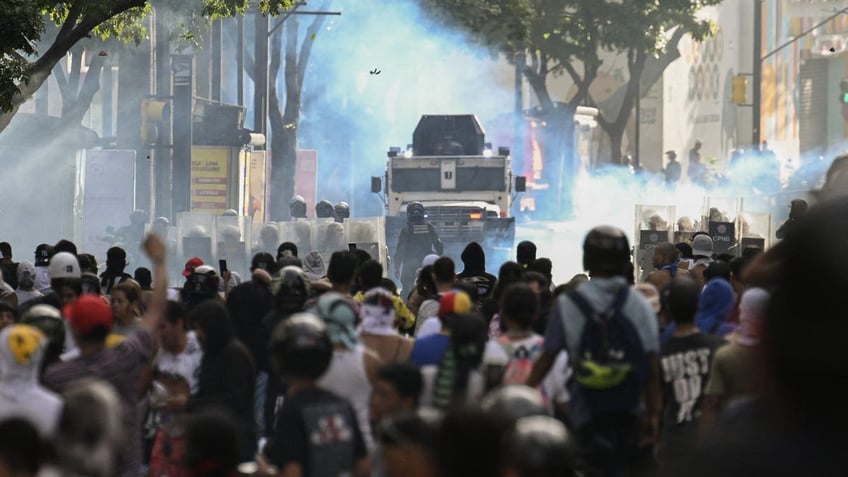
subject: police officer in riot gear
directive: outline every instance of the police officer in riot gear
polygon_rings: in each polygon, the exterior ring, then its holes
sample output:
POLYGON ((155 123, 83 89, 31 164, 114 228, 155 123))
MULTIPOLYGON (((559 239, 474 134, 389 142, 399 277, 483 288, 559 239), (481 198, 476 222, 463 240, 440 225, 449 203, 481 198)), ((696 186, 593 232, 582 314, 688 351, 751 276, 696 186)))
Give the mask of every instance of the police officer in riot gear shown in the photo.
POLYGON ((400 277, 404 293, 408 292, 414 284, 416 278, 415 274, 423 258, 427 255, 433 253, 439 255, 443 254, 443 245, 434 226, 425 220, 425 209, 422 203, 416 201, 411 203, 407 207, 407 224, 401 231, 395 252, 395 274, 400 277))
POLYGON ((290 210, 290 214, 293 219, 303 218, 307 218, 307 205, 305 200, 301 195, 296 195, 291 198, 289 205, 290 210))
POLYGON ((335 221, 341 223, 346 219, 350 217, 350 207, 348 203, 342 201, 335 204, 334 209, 334 213, 335 221))
POLYGON ((316 218, 334 218, 334 208, 332 203, 326 200, 322 200, 315 205, 316 218))

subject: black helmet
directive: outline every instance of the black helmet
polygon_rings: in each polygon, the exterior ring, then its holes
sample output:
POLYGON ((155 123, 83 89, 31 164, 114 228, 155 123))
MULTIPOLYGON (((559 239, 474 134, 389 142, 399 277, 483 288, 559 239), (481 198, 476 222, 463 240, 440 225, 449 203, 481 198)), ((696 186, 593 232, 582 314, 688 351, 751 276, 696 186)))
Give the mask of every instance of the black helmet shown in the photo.
POLYGON ((341 220, 350 217, 350 207, 348 203, 342 201, 335 204, 334 208, 334 212, 336 219, 341 220))
POLYGON ((415 201, 408 204, 407 209, 407 217, 412 220, 419 221, 423 220, 425 213, 425 207, 421 202, 415 201))
POLYGON ((485 396, 481 404, 482 409, 487 413, 498 418, 502 418, 514 422, 524 417, 539 415, 547 415, 547 410, 542 396, 538 390, 522 385, 505 385, 494 390, 485 396))
POLYGON ((312 313, 296 313, 277 325, 272 332, 269 349, 275 368, 281 375, 308 378, 317 378, 324 374, 329 366, 333 353, 333 345, 329 337, 326 326, 322 320, 312 313))
POLYGON ((293 218, 306 218, 307 214, 307 205, 305 200, 301 195, 296 195, 291 198, 289 203, 290 213, 293 218))
POLYGON ((182 289, 182 296, 185 303, 191 307, 203 301, 217 297, 219 280, 215 270, 208 266, 198 266, 188 277, 182 289))
POLYGON ((317 219, 318 218, 330 218, 334 217, 334 211, 333 204, 327 200, 323 200, 316 204, 315 209, 317 219))
POLYGON ((157 226, 169 226, 170 222, 168 218, 163 216, 161 216, 154 219, 153 224, 157 226))
POLYGON ((561 422, 549 416, 531 416, 519 419, 506 439, 503 446, 505 464, 508 469, 515 471, 515 475, 525 477, 560 477, 575 476, 573 453, 570 448, 567 430, 561 422))
POLYGON ((583 259, 583 265, 585 270, 596 273, 608 273, 618 275, 626 274, 627 265, 630 261, 630 246, 626 237, 620 229, 610 226, 597 226, 589 231, 585 239, 583 247, 584 252, 583 259))

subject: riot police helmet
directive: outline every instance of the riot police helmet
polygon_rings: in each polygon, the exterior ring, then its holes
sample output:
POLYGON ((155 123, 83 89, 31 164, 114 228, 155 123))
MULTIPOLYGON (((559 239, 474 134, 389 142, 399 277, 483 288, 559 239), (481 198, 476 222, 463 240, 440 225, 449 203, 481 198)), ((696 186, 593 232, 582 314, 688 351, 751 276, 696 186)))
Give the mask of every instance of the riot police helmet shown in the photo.
POLYGON ((341 221, 342 220, 350 217, 350 205, 346 202, 341 201, 336 203, 334 207, 334 214, 337 220, 341 221))
POLYGON ((276 370, 284 376, 316 379, 323 375, 329 366, 333 355, 333 347, 325 323, 315 314, 302 312, 294 314, 276 326, 272 333, 269 350, 276 370))
POLYGON ((164 227, 170 226, 170 222, 168 218, 163 216, 158 217, 153 220, 153 225, 158 226, 166 226, 164 227))
POLYGON ((296 195, 291 198, 289 203, 290 213, 293 218, 306 218, 307 214, 307 205, 305 200, 301 195, 296 195))
POLYGON ((239 215, 237 211, 234 209, 227 209, 227 210, 223 212, 222 216, 233 217, 231 216, 235 216, 237 217, 239 215))
POLYGON ((585 270, 595 274, 625 275, 630 259, 630 248, 628 240, 622 230, 612 226, 602 225, 591 229, 584 240, 583 249, 583 265, 585 270))
POLYGON ((326 200, 322 200, 315 206, 316 218, 334 218, 334 211, 333 204, 326 200))
POLYGON ((409 220, 419 222, 424 220, 425 214, 425 207, 421 202, 415 201, 410 203, 407 207, 407 216, 409 220))

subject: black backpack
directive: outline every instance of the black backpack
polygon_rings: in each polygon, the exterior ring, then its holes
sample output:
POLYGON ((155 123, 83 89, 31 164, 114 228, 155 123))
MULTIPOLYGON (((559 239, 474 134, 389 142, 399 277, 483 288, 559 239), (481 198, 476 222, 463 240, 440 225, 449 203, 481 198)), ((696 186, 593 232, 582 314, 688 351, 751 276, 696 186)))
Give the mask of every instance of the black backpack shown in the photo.
POLYGON ((593 414, 628 413, 636 409, 641 398, 642 390, 648 374, 646 354, 639 335, 634 325, 621 312, 631 290, 625 286, 616 294, 611 307, 603 312, 597 312, 582 295, 573 290, 568 292, 568 296, 581 311, 586 320, 577 351, 572 357, 574 374, 570 384, 572 394, 583 394, 589 410, 593 414))

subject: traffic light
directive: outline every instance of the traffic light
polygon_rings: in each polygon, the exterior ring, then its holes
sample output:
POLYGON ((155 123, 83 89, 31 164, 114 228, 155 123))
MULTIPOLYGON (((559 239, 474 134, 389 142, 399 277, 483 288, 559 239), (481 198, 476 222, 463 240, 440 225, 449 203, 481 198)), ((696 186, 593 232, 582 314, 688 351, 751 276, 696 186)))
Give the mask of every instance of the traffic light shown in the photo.
POLYGON ((735 75, 732 79, 732 103, 738 105, 748 104, 747 92, 748 80, 747 76, 741 75, 735 75))
POLYGON ((141 121, 140 136, 142 144, 157 144, 159 137, 159 131, 162 121, 166 119, 170 114, 169 102, 163 100, 152 98, 146 98, 141 100, 141 121))

